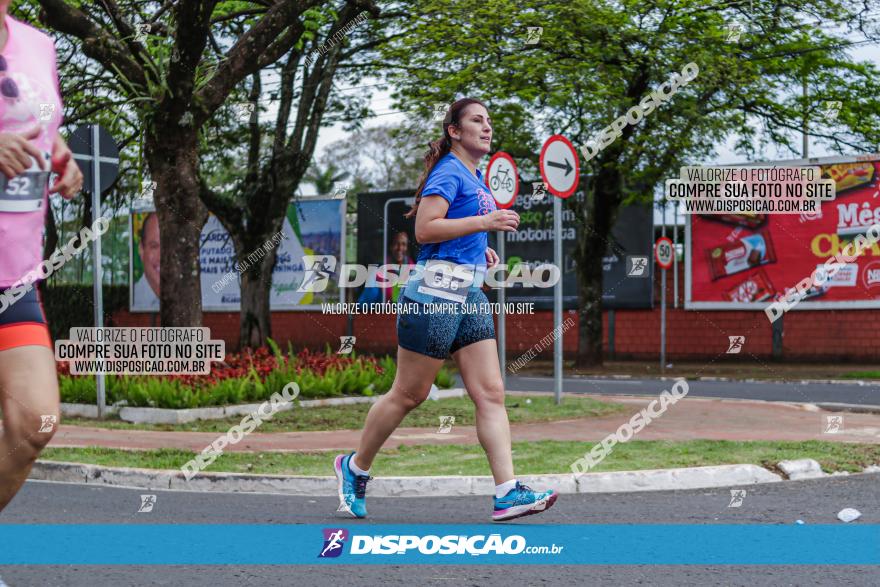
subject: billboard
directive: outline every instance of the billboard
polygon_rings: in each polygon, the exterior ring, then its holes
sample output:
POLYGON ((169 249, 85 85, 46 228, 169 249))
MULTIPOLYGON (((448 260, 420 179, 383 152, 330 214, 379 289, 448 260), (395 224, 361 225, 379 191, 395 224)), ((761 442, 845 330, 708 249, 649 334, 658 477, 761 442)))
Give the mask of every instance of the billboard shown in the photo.
MULTIPOLYGON (((357 224, 357 262, 365 266, 389 264, 396 265, 414 265, 419 253, 419 247, 415 238, 415 219, 403 217, 411 208, 414 201, 413 190, 400 190, 378 193, 358 193, 357 224)), ((375 303, 387 301, 397 301, 403 287, 395 282, 398 271, 388 270, 396 276, 386 280, 384 271, 377 272, 376 280, 357 290, 357 301, 364 303, 375 303)))
POLYGON ((650 204, 621 206, 612 229, 603 263, 603 285, 602 308, 607 309, 649 309, 653 307, 653 293, 654 289, 653 274, 654 263, 653 258, 653 209, 650 204), (633 260, 641 259, 643 270, 633 266, 633 260))
MULTIPOLYGON (((685 290, 685 309, 764 309, 769 303, 782 297, 800 281, 810 275, 856 236, 880 220, 880 156, 853 158, 836 157, 818 161, 774 162, 780 166, 820 165, 823 177, 835 179, 836 199, 822 203, 819 212, 814 214, 764 214, 713 216, 688 215, 686 229, 685 290)), ((852 263, 848 264, 821 286, 813 288, 797 307, 806 309, 879 308, 880 304, 880 246, 875 244, 852 263)))
MULTIPOLYGON (((401 190, 377 193, 361 193, 358 197, 358 263, 368 265, 394 264, 414 264, 420 253, 414 235, 415 220, 402 217, 412 207, 413 190, 401 190)), ((623 207, 612 230, 612 239, 603 262, 603 305, 607 308, 652 308, 652 279, 632 279, 626 277, 626 256, 639 254, 650 257, 652 249, 653 217, 649 206, 623 207)), ((541 200, 532 199, 530 183, 521 182, 522 189, 511 209, 519 212, 521 221, 516 233, 506 233, 505 254, 508 267, 522 263, 533 267, 553 261, 553 196, 547 195, 541 200)), ((574 213, 564 208, 562 222, 563 278, 563 309, 578 309, 577 275, 573 256, 578 230, 574 213)), ((507 302, 533 302, 535 310, 547 310, 553 308, 553 288, 525 288, 521 283, 516 283, 506 290, 507 302)), ((366 303, 398 300, 400 286, 384 287, 382 271, 377 274, 377 283, 359 290, 356 300, 366 303)), ((497 249, 497 233, 489 233, 489 246, 497 249)), ((493 290, 487 294, 491 301, 497 301, 497 292, 493 290)))
MULTIPOLYGON (((261 250, 247 252, 256 263, 270 248, 277 248, 277 258, 273 269, 270 296, 270 309, 275 310, 308 310, 320 308, 322 303, 341 301, 341 292, 336 281, 331 279, 323 292, 297 292, 305 276, 303 257, 307 255, 325 255, 335 257, 339 264, 343 263, 345 199, 309 198, 290 203, 280 232, 265 242, 261 250)), ((233 244, 229 234, 215 216, 211 215, 202 230, 200 248, 200 278, 203 311, 238 311, 240 307, 240 271, 246 267, 236 264, 233 244)), ((159 275, 161 259, 158 217, 153 210, 141 210, 130 213, 130 312, 159 312, 159 294, 161 286, 159 275)))

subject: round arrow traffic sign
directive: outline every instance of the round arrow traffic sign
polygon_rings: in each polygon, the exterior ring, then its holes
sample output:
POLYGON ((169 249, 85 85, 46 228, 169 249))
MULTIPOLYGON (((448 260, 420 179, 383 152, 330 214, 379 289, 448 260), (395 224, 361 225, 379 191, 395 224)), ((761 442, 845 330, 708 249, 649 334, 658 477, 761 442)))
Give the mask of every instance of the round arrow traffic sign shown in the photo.
POLYGON ((486 184, 495 200, 498 208, 510 208, 515 203, 515 199, 519 189, 519 180, 516 165, 512 157, 504 152, 498 152, 489 160, 486 176, 486 184))
POLYGON ((579 165, 578 154, 571 142, 561 135, 552 135, 543 145, 540 156, 539 165, 541 176, 549 191, 553 194, 562 198, 566 198, 573 194, 577 188, 579 179, 579 165))
POLYGON ((672 240, 667 237, 659 237, 655 244, 655 259, 658 265, 663 269, 670 269, 673 263, 673 254, 674 248, 672 240))

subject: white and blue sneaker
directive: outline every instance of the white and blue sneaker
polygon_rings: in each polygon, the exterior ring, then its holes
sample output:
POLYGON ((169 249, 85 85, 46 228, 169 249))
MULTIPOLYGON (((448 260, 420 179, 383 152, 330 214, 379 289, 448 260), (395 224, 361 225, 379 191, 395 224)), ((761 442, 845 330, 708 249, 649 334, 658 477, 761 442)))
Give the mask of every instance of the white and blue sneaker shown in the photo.
POLYGON ((338 481, 338 491, 340 502, 338 511, 346 512, 358 518, 364 518, 367 514, 365 500, 366 484, 373 477, 365 475, 357 475, 350 469, 349 464, 354 452, 347 455, 340 454, 335 459, 334 467, 338 481))
POLYGON ((540 513, 550 508, 556 501, 558 494, 552 490, 537 493, 527 486, 517 481, 515 488, 510 490, 503 498, 494 497, 494 509, 492 517, 493 521, 505 521, 524 516, 540 513))

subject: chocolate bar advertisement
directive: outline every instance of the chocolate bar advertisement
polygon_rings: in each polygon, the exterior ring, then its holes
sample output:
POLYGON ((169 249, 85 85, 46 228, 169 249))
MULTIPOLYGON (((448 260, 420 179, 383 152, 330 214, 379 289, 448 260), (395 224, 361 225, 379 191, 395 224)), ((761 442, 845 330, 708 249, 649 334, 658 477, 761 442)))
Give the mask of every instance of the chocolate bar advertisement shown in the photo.
MULTIPOLYGON (((782 297, 804 278, 810 275, 871 225, 880 222, 880 161, 855 161, 822 165, 822 176, 835 180, 836 198, 832 201, 823 202, 817 214, 692 215, 689 219, 686 262, 686 307, 696 309, 758 309, 782 297)), ((819 309, 880 307, 880 246, 876 243, 820 286, 811 288, 801 307, 819 309)))

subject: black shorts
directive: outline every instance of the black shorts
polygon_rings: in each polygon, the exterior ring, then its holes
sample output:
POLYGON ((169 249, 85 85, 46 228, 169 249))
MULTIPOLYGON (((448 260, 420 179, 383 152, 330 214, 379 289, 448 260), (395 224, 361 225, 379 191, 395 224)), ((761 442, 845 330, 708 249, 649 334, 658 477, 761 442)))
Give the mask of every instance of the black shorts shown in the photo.
POLYGON ((5 297, 0 303, 0 351, 23 346, 35 345, 53 348, 44 311, 36 284, 25 293, 16 299, 12 297, 13 288, 2 291, 1 295, 5 297))

